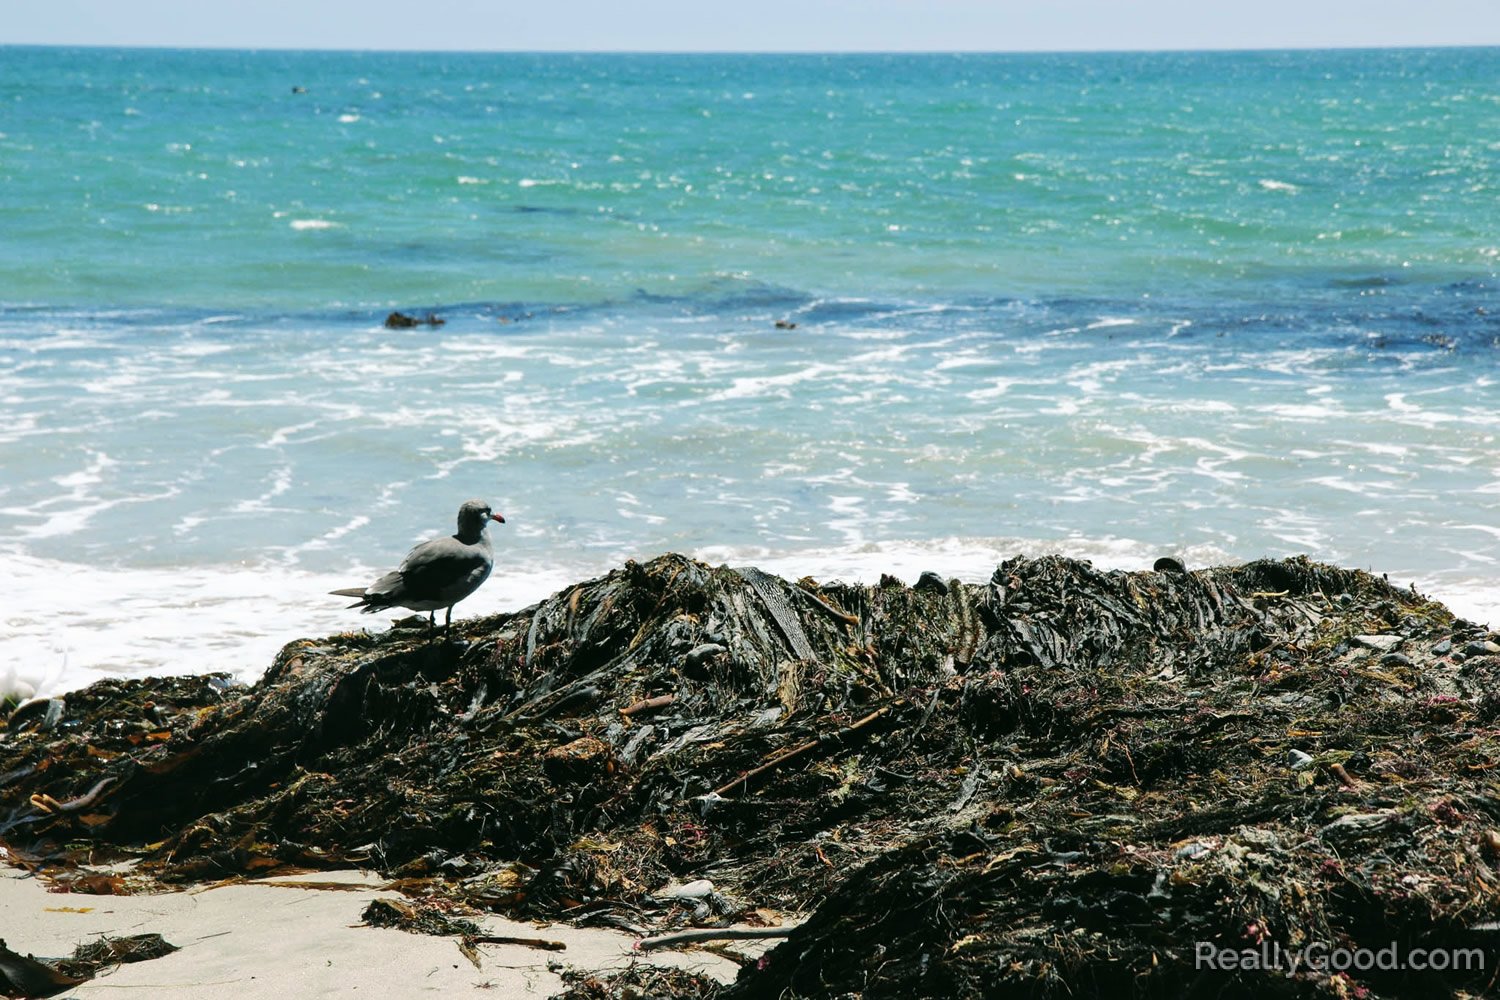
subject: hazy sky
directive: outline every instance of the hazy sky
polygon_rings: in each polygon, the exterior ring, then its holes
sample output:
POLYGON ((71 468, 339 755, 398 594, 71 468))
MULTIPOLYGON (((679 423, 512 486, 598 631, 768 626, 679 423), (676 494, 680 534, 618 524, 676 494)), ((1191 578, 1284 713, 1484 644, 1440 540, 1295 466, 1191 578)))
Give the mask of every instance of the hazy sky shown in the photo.
POLYGON ((1054 50, 1314 47, 1500 44, 1500 0, 987 0, 535 0, 525 4, 507 0, 274 0, 229 5, 202 0, 8 0, 0 20, 0 43, 371 49, 767 51, 912 50, 1054 50))

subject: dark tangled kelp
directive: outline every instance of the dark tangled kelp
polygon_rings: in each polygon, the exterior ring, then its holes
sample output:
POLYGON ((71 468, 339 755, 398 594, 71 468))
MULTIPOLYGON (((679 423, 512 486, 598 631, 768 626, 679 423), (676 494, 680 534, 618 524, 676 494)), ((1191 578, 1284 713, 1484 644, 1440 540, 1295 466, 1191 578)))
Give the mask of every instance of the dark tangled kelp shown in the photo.
POLYGON ((811 912, 807 922, 727 991, 740 996, 1438 996, 1485 992, 1497 970, 1500 846, 1500 644, 1436 604, 1367 574, 1291 559, 1194 572, 1109 573, 1063 558, 1009 560, 982 586, 924 576, 917 585, 825 586, 665 556, 565 590, 530 610, 457 624, 468 645, 429 644, 418 628, 290 643, 255 687, 238 689, 211 678, 101 683, 13 720, 0 766, 0 834, 16 855, 74 889, 102 891, 353 864, 382 869, 409 893, 468 907, 649 929, 811 912), (1484 967, 1441 970, 1202 969, 1194 962, 1199 942, 1218 948, 1478 948, 1484 967), (83 867, 115 853, 141 858, 129 876, 99 874, 83 867), (687 895, 661 891, 668 883, 706 879, 714 891, 687 895))
POLYGON ((78 945, 70 957, 44 961, 12 952, 0 939, 0 997, 47 997, 66 991, 120 965, 159 958, 180 950, 157 934, 148 933, 130 936, 102 937, 78 945))

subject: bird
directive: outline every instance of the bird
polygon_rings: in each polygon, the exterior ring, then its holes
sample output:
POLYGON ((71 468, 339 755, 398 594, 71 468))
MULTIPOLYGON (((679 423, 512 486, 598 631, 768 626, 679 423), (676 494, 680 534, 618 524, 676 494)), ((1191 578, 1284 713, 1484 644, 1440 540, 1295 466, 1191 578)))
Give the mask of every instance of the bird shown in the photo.
POLYGON ((490 521, 504 524, 506 519, 483 500, 471 499, 462 503, 457 516, 457 532, 452 536, 436 538, 420 543, 409 552, 396 570, 385 574, 368 586, 334 590, 331 595, 360 598, 348 608, 358 608, 367 614, 397 607, 429 612, 429 636, 435 628, 435 609, 446 608, 445 633, 450 625, 453 606, 469 596, 489 577, 493 566, 493 552, 485 531, 490 521))

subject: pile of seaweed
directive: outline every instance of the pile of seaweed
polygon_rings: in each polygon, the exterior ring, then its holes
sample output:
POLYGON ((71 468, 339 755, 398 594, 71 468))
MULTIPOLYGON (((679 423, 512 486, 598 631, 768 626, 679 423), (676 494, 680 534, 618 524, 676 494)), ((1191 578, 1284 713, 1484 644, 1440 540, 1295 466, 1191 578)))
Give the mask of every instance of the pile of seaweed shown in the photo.
POLYGON ((14 712, 0 746, 0 838, 12 858, 77 891, 114 892, 354 864, 383 871, 428 910, 488 910, 649 930, 811 916, 783 944, 746 969, 725 996, 1456 996, 1490 989, 1500 961, 1500 642, 1424 597, 1370 575, 1295 559, 1197 571, 1105 572, 1068 558, 1010 559, 982 586, 924 576, 917 584, 823 585, 667 555, 570 588, 525 611, 455 624, 456 641, 431 641, 413 619, 379 636, 356 633, 290 643, 258 684, 245 689, 217 677, 107 682, 14 712), (1337 968, 1339 954, 1394 949, 1404 968, 1337 968), (1412 968, 1417 949, 1461 949, 1440 968, 1412 968), (1293 970, 1282 964, 1311 945, 1315 955, 1293 970), (98 866, 125 857, 138 862, 126 871, 98 866))
POLYGON ((159 958, 179 950, 177 946, 165 941, 159 934, 148 933, 133 936, 103 937, 78 945, 71 957, 43 961, 11 951, 0 939, 0 995, 8 997, 44 997, 63 992, 120 965, 159 958))

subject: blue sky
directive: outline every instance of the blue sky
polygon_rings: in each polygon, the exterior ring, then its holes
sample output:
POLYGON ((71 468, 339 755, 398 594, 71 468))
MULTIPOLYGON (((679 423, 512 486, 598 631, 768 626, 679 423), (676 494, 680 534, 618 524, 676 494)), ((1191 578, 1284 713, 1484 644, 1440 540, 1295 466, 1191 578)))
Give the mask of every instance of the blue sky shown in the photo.
POLYGON ((0 43, 355 49, 636 51, 1055 50, 1250 48, 1500 44, 1500 0, 1100 0, 640 0, 330 0, 272 0, 226 5, 206 0, 45 0, 39 3, 9 3, 0 27, 0 43))

